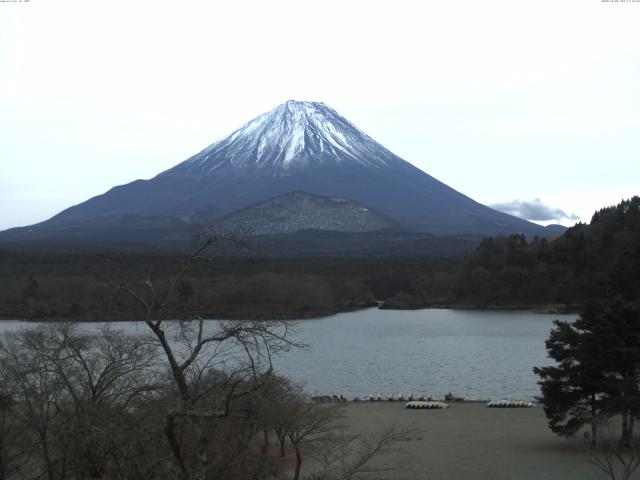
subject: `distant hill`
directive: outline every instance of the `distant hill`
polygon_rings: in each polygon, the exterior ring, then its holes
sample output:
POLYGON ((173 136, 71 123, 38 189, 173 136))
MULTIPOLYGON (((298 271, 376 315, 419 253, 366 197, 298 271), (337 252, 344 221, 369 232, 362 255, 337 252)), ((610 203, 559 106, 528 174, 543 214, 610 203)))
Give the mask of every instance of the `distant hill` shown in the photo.
POLYGON ((398 229, 399 225, 365 206, 356 203, 343 198, 314 195, 303 192, 290 192, 246 207, 223 217, 213 222, 212 227, 213 231, 234 233, 244 235, 269 235, 293 233, 302 230, 316 230, 346 232, 364 232, 385 229, 398 229))
POLYGON ((549 238, 550 237, 554 237, 559 236, 563 234, 567 231, 568 228, 562 225, 556 224, 550 224, 552 225, 547 225, 545 228, 545 237, 549 238))

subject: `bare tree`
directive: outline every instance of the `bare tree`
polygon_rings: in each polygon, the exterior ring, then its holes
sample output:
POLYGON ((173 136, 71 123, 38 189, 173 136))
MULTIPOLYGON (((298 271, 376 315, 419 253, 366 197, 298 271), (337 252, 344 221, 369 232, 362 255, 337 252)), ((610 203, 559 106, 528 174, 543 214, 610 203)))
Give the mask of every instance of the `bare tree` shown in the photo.
POLYGON ((603 472, 612 480, 629 480, 637 469, 640 467, 640 434, 636 433, 634 435, 623 438, 608 425, 604 425, 604 429, 601 425, 598 437, 596 443, 587 439, 587 458, 589 462, 603 472))
POLYGON ((397 426, 383 430, 374 436, 337 434, 332 436, 312 452, 312 456, 318 466, 318 472, 311 476, 311 480, 349 480, 360 474, 387 472, 395 468, 387 461, 384 466, 380 466, 380 460, 392 453, 396 453, 396 447, 398 443, 416 432, 412 427, 397 426))
POLYGON ((289 324, 281 321, 231 321, 217 323, 216 328, 207 328, 204 319, 195 314, 191 320, 171 322, 166 318, 170 308, 180 302, 179 286, 183 284, 185 276, 197 261, 206 257, 207 250, 222 238, 212 234, 205 235, 200 245, 189 257, 165 289, 156 288, 150 276, 137 289, 129 285, 118 284, 117 288, 133 298, 144 308, 146 324, 155 337, 163 353, 177 393, 175 407, 167 413, 164 431, 180 475, 184 479, 198 479, 211 478, 209 464, 211 423, 237 416, 246 417, 246 412, 234 411, 231 400, 257 394, 262 388, 259 373, 272 368, 271 360, 273 355, 294 345, 290 338, 289 324), (226 377, 229 381, 222 395, 220 385, 216 385, 218 392, 212 395, 215 388, 203 388, 202 380, 210 370, 230 372, 226 377), (190 445, 190 449, 195 451, 195 458, 190 458, 181 442, 179 432, 183 432, 186 426, 193 432, 195 445, 190 445))
POLYGON ((21 439, 23 433, 14 418, 14 410, 16 406, 12 396, 7 393, 0 392, 0 480, 4 480, 10 478, 19 471, 19 452, 16 445, 21 439))
POLYGON ((329 441, 336 428, 336 421, 341 417, 341 404, 320 404, 313 402, 305 401, 304 397, 300 395, 296 403, 290 404, 289 409, 290 420, 286 428, 288 437, 295 452, 296 460, 296 464, 293 477, 294 480, 299 480, 300 476, 303 458, 303 452, 305 448, 310 449, 314 444, 318 444, 329 441))
POLYGON ((131 421, 130 408, 159 387, 155 383, 154 348, 144 339, 128 336, 107 328, 92 334, 81 334, 75 324, 53 324, 6 335, 0 343, 0 377, 3 386, 13 392, 14 402, 11 408, 11 420, 24 432, 25 441, 18 444, 26 447, 20 451, 21 463, 33 478, 44 476, 49 479, 80 478, 102 476, 112 464, 119 462, 125 422, 131 421))
POLYGON ((284 458, 286 454, 286 445, 290 428, 294 418, 291 414, 297 407, 300 400, 300 389, 296 387, 286 378, 275 375, 269 375, 268 380, 263 380, 264 388, 262 401, 259 406, 259 412, 262 422, 262 427, 264 440, 263 445, 263 453, 267 449, 270 435, 273 434, 278 443, 279 456, 284 458))
POLYGON ((35 469, 39 466, 44 470, 40 473, 49 480, 61 479, 66 473, 64 458, 55 426, 61 415, 57 406, 64 396, 64 390, 59 378, 51 373, 42 347, 45 337, 44 330, 7 333, 0 345, 0 368, 3 386, 13 392, 14 398, 19 405, 12 410, 13 417, 25 431, 30 432, 35 451, 21 451, 24 464, 32 464, 32 458, 35 454, 41 461, 30 468, 35 469))
POLYGON ((50 326, 45 329, 45 336, 39 346, 48 361, 49 368, 63 383, 70 398, 77 410, 85 413, 89 410, 104 406, 121 409, 127 409, 133 401, 158 390, 157 361, 157 350, 147 337, 128 335, 107 325, 103 326, 96 334, 80 333, 77 324, 64 323, 50 326), (145 381, 141 381, 140 372, 144 373, 145 381))
POLYGON ((296 463, 292 479, 297 480, 301 479, 303 458, 306 454, 309 461, 309 467, 305 469, 305 477, 314 480, 349 480, 360 474, 387 471, 391 469, 388 463, 383 467, 376 464, 374 460, 391 453, 398 442, 415 432, 414 428, 403 426, 389 428, 370 436, 346 434, 340 421, 347 406, 343 403, 333 404, 316 403, 309 400, 300 387, 290 385, 288 394, 284 397, 285 401, 280 403, 281 412, 286 412, 274 425, 274 429, 279 428, 286 433, 295 453, 296 463))

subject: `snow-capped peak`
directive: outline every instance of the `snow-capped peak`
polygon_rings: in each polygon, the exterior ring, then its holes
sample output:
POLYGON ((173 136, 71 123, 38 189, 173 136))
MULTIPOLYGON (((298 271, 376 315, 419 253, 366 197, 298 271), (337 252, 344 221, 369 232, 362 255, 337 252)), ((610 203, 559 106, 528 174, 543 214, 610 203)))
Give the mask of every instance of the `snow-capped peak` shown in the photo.
POLYGON ((186 170, 192 173, 206 175, 223 167, 232 168, 275 168, 283 174, 312 165, 327 163, 341 164, 345 162, 356 162, 361 165, 378 168, 400 159, 365 134, 330 107, 321 102, 314 102, 289 100, 284 103, 250 121, 225 138, 211 145, 201 152, 175 168, 182 171, 186 170))

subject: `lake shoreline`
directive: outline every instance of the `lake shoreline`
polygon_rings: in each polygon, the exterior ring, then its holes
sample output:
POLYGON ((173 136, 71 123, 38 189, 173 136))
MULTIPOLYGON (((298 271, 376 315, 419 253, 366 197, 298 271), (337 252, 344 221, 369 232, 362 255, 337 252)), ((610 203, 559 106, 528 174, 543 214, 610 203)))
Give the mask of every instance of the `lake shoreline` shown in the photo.
POLYGON ((408 305, 404 306, 393 303, 389 304, 381 303, 380 310, 413 310, 434 309, 457 310, 505 311, 529 311, 539 314, 570 314, 579 313, 582 307, 580 305, 554 304, 543 303, 539 304, 484 304, 446 303, 430 303, 418 305, 408 305))
MULTIPOLYGON (((304 311, 298 311, 280 312, 276 314, 261 314, 245 315, 228 311, 217 314, 203 315, 202 318, 207 320, 218 319, 243 321, 262 320, 285 320, 289 321, 302 320, 313 320, 333 316, 338 314, 362 311, 373 309, 388 311, 448 310, 476 311, 526 311, 538 314, 554 314, 563 315, 580 313, 581 307, 577 305, 553 304, 506 305, 441 304, 437 303, 420 306, 411 306, 401 307, 394 305, 388 305, 380 301, 373 303, 348 308, 304 311)), ((144 322, 145 318, 117 317, 105 317, 83 318, 56 315, 42 316, 25 316, 0 313, 0 321, 19 321, 39 323, 72 322, 84 323, 107 322, 117 323, 135 321, 144 322)), ((190 320, 193 318, 173 318, 171 320, 190 320)))
MULTIPOLYGON (((208 314, 200 316, 206 320, 215 320, 220 319, 225 320, 244 321, 267 320, 285 320, 289 321, 318 319, 343 313, 362 311, 372 308, 377 308, 377 303, 365 306, 350 308, 306 311, 286 312, 270 315, 263 314, 251 315, 247 315, 235 314, 227 312, 216 314, 208 314)), ((109 322, 115 323, 124 322, 144 322, 145 318, 117 317, 96 317, 88 319, 64 316, 24 316, 0 314, 0 322, 5 321, 19 321, 39 323, 73 322, 84 323, 109 322)), ((196 320, 196 318, 190 317, 178 317, 164 320, 181 321, 196 320)))

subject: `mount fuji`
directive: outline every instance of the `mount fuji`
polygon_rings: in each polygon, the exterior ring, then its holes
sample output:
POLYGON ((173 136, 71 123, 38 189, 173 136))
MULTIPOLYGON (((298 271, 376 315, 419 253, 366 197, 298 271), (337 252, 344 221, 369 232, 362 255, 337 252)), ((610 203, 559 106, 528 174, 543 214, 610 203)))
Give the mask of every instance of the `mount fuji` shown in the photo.
POLYGON ((528 235, 547 235, 545 228, 487 207, 456 191, 389 151, 324 103, 290 100, 250 121, 229 135, 186 160, 148 180, 137 180, 125 185, 117 186, 104 193, 63 211, 45 222, 0 233, 0 241, 22 242, 37 238, 44 242, 48 237, 59 241, 79 234, 89 242, 91 229, 116 233, 120 227, 124 236, 133 230, 155 232, 149 237, 158 239, 158 231, 169 233, 193 224, 212 223, 250 205, 292 192, 343 199, 367 208, 405 230, 442 235, 487 235, 521 233, 528 235))

